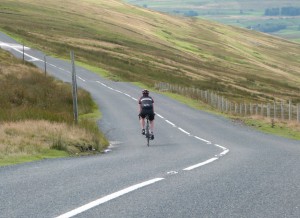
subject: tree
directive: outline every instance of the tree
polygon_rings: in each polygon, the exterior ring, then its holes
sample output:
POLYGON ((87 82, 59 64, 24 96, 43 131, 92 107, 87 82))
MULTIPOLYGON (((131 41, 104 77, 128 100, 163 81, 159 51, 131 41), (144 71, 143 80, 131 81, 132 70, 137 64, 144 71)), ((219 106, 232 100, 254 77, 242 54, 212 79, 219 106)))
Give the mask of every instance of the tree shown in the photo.
POLYGON ((300 15, 300 8, 292 7, 283 7, 281 10, 281 15, 286 16, 296 16, 300 15))
POLYGON ((267 16, 279 16, 280 14, 280 9, 278 8, 268 8, 267 10, 266 8, 264 15, 267 16))
POLYGON ((184 15, 189 17, 198 16, 199 14, 195 11, 189 10, 191 11, 184 12, 184 15))

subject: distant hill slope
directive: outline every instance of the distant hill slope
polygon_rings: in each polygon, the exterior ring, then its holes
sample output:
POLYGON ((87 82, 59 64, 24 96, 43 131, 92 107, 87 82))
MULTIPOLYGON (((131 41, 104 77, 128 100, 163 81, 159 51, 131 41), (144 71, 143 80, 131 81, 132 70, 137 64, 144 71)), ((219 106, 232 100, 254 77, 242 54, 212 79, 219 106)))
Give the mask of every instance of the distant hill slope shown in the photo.
POLYGON ((75 50, 77 59, 106 70, 128 81, 140 81, 146 84, 153 84, 158 81, 162 81, 205 89, 217 90, 233 99, 240 100, 263 100, 276 98, 300 100, 300 44, 294 43, 257 32, 224 25, 199 19, 192 19, 176 17, 132 6, 118 0, 91 0, 71 1, 47 0, 43 1, 35 0, 13 0, 0 3, 0 28, 6 32, 22 38, 44 50, 67 58, 70 50, 75 50))
POLYGON ((186 1, 178 0, 167 1, 163 0, 123 0, 126 2, 153 10, 159 11, 182 16, 200 17, 205 19, 212 20, 229 25, 232 25, 246 28, 268 33, 279 36, 283 38, 298 42, 300 42, 300 0, 266 0, 268 1, 255 0, 184 0, 186 1))

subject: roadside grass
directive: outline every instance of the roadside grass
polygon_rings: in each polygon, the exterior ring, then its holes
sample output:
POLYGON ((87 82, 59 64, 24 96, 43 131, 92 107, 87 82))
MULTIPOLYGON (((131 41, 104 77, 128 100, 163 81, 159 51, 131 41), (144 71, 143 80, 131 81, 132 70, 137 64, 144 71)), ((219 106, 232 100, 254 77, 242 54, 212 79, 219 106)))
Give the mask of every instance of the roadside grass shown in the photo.
POLYGON ((245 125, 255 129, 262 132, 279 136, 296 140, 300 140, 300 124, 295 121, 287 122, 289 121, 283 121, 279 119, 274 120, 259 116, 239 116, 232 114, 223 113, 219 111, 202 101, 201 100, 193 99, 189 97, 166 91, 159 91, 143 84, 139 82, 133 83, 143 89, 147 89, 152 92, 159 93, 169 97, 179 102, 189 106, 195 109, 200 110, 220 116, 225 117, 234 121, 237 120, 245 125))
POLYGON ((261 117, 257 117, 253 116, 254 117, 248 117, 242 118, 243 122, 247 125, 256 129, 263 132, 280 136, 297 140, 300 140, 300 125, 296 121, 290 122, 279 120, 277 119, 272 122, 272 120, 270 119, 265 118, 261 117))
POLYGON ((40 154, 27 154, 25 155, 19 154, 7 156, 2 156, 2 158, 0 154, 0 166, 5 166, 19 164, 27 162, 31 162, 40 160, 44 159, 61 158, 69 156, 69 154, 68 153, 64 151, 60 151, 52 149, 45 149, 45 150, 40 152, 40 154))
POLYGON ((276 120, 272 122, 272 119, 268 119, 264 117, 258 116, 244 117, 231 114, 222 113, 209 105, 199 100, 192 99, 188 97, 172 93, 166 92, 161 93, 191 107, 196 109, 201 110, 231 119, 232 120, 240 120, 243 124, 262 132, 271 134, 291 139, 300 140, 300 124, 295 121, 291 122, 284 121, 276 119, 276 120))
POLYGON ((98 153, 108 146, 108 142, 103 134, 98 128, 96 121, 102 115, 98 112, 98 107, 93 101, 89 93, 81 89, 78 90, 78 102, 80 118, 78 125, 74 125, 71 86, 68 84, 55 80, 53 77, 47 76, 30 63, 23 64, 21 60, 15 59, 12 55, 0 49, 0 101, 1 105, 0 112, 0 165, 8 165, 12 163, 20 163, 26 161, 31 161, 40 159, 66 156, 83 155, 98 153))
POLYGON ((97 136, 97 131, 91 131, 90 124, 77 126, 64 123, 60 123, 41 120, 25 120, 27 121, 8 122, 1 123, 0 132, 0 165, 6 165, 6 163, 28 160, 34 160, 52 157, 72 156, 98 153, 101 151, 100 144, 104 145, 97 136))

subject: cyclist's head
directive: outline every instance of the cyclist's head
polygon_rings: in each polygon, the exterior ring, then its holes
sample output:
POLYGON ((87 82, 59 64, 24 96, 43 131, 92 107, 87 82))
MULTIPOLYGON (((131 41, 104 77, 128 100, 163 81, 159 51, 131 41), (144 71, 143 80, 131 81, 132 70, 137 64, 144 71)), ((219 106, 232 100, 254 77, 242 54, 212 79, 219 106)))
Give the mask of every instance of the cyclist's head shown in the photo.
POLYGON ((148 96, 149 95, 149 91, 145 89, 142 91, 142 93, 144 96, 148 96))

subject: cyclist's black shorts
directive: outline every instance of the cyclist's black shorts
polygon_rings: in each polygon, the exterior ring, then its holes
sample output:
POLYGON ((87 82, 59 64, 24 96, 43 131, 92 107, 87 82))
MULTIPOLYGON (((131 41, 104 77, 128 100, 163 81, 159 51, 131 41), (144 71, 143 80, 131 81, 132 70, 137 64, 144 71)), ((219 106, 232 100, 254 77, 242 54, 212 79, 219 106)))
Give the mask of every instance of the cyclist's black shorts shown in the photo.
POLYGON ((142 110, 140 114, 139 115, 140 117, 145 118, 147 114, 149 115, 149 119, 150 121, 154 120, 155 112, 154 114, 153 110, 142 110))

